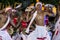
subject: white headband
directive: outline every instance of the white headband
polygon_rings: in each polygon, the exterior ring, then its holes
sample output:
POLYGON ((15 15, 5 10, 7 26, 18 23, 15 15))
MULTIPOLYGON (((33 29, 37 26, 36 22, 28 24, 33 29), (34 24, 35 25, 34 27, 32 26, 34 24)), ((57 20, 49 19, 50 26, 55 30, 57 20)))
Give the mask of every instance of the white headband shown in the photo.
POLYGON ((27 7, 25 11, 32 11, 33 8, 34 10, 34 6, 30 6, 28 7, 27 7))
POLYGON ((11 9, 13 8, 9 7, 5 9, 5 13, 6 12, 10 9, 11 9))
POLYGON ((38 3, 37 2, 35 6, 36 8, 38 4, 40 4, 42 8, 42 4, 43 3, 39 2, 38 3))
POLYGON ((12 9, 12 12, 16 12, 16 10, 14 9, 12 9))

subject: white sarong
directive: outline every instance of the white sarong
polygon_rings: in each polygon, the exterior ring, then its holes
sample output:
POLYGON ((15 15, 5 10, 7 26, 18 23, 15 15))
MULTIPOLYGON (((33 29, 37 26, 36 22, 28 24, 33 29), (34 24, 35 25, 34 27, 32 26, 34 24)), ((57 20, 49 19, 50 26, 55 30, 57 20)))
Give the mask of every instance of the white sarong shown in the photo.
POLYGON ((60 18, 59 18, 55 25, 55 33, 52 40, 60 40, 60 18))
POLYGON ((36 25, 36 29, 28 35, 27 40, 40 40, 36 38, 46 38, 43 40, 50 40, 50 37, 47 31, 45 26, 40 26, 36 25))
POLYGON ((0 40, 12 40, 10 36, 6 30, 2 30, 4 31, 0 31, 0 40))
POLYGON ((57 33, 59 34, 55 36, 54 39, 51 40, 60 40, 60 33, 57 33))

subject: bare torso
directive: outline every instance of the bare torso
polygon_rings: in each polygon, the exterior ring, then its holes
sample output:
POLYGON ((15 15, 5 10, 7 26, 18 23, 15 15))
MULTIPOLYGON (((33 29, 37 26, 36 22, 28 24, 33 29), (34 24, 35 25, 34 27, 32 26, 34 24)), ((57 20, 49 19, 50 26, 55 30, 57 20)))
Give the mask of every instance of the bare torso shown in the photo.
POLYGON ((35 20, 37 25, 44 26, 44 16, 45 16, 44 12, 38 12, 35 20))
POLYGON ((7 17, 5 15, 1 14, 0 15, 0 28, 6 23, 7 17))

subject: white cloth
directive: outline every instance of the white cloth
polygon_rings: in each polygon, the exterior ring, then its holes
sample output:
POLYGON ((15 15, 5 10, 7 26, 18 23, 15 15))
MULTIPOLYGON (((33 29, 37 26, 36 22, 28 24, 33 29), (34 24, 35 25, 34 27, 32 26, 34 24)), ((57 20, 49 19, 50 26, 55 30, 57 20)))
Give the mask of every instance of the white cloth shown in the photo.
POLYGON ((55 34, 54 33, 53 40, 60 40, 60 25, 59 21, 60 23, 60 18, 59 18, 55 25, 55 33, 57 33, 57 35, 55 34), (58 33, 56 31, 57 29, 58 33))
POLYGON ((13 36, 12 39, 15 40, 21 40, 21 38, 24 40, 28 39, 27 38, 26 35, 24 35, 21 31, 20 35, 19 33, 15 33, 17 34, 13 36))
POLYGON ((35 6, 36 8, 38 4, 40 4, 42 8, 42 3, 41 2, 37 2, 35 6))
POLYGON ((22 40, 27 40, 27 35, 26 35, 21 32, 21 37, 24 39, 22 40))
POLYGON ((10 36, 6 30, 2 31, 0 31, 0 40, 12 40, 10 36))
POLYGON ((0 29, 0 40, 12 40, 10 36, 7 31, 8 30, 3 30, 6 28, 10 21, 10 17, 8 15, 8 19, 4 26, 1 28, 0 29))
POLYGON ((60 33, 57 33, 59 34, 55 36, 53 40, 60 40, 60 33))
POLYGON ((13 36, 12 35, 12 40, 21 40, 21 34, 17 33, 13 36))
POLYGON ((60 26, 59 21, 60 23, 60 18, 59 18, 55 25, 55 30, 58 28, 60 32, 60 26))
POLYGON ((36 13, 34 13, 32 18, 26 30, 26 33, 29 33, 29 29, 32 23, 37 15, 37 11, 34 12, 36 13))
POLYGON ((27 40, 37 40, 37 38, 41 38, 46 37, 46 39, 44 40, 50 40, 50 37, 46 29, 46 27, 42 26, 40 26, 36 25, 36 29, 28 35, 27 40))

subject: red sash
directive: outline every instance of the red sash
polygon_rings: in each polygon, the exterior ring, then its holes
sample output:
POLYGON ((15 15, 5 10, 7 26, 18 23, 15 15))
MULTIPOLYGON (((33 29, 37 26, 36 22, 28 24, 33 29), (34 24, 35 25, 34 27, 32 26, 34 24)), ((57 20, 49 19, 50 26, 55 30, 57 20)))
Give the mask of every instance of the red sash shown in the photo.
POLYGON ((23 21, 21 23, 23 28, 26 28, 27 26, 27 22, 23 21))
POLYGON ((17 18, 14 18, 13 20, 14 24, 17 24, 17 18))
POLYGON ((57 30, 56 35, 58 35, 59 30, 58 32, 57 30))
POLYGON ((45 40, 47 38, 45 37, 41 38, 36 38, 39 40, 45 40))

